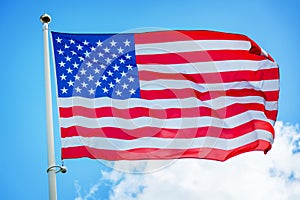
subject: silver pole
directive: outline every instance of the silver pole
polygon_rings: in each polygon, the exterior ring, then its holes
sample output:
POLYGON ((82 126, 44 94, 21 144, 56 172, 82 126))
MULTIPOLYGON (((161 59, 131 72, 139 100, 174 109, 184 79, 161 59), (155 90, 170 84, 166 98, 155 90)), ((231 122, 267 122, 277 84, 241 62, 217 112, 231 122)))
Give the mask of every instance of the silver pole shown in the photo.
POLYGON ((43 14, 40 18, 40 19, 43 24, 43 29, 44 51, 44 77, 45 81, 46 99, 46 109, 47 131, 47 135, 48 157, 48 168, 47 173, 48 173, 49 195, 49 200, 57 200, 56 183, 56 171, 54 167, 55 165, 54 139, 53 127, 52 102, 51 86, 50 69, 49 47, 48 36, 48 25, 51 21, 51 17, 47 14, 43 14))

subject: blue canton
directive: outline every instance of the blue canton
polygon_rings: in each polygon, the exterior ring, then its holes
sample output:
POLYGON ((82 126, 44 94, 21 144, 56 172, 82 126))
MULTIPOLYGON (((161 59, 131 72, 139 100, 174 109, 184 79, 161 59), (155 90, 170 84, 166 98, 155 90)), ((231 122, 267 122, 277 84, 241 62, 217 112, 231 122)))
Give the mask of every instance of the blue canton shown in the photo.
POLYGON ((136 63, 134 43, 134 38, 133 34, 103 34, 99 35, 95 34, 68 34, 52 32, 52 37, 54 49, 58 95, 60 97, 69 97, 76 96, 90 98, 108 97, 116 99, 140 98, 140 88, 138 76, 138 71, 136 63))

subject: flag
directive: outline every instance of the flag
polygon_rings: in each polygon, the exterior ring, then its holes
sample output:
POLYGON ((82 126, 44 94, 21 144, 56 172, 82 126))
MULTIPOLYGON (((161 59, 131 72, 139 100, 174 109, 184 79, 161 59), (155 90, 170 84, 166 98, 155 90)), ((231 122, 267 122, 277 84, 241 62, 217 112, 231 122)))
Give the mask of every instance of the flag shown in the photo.
POLYGON ((271 56, 245 35, 211 31, 193 30, 183 30, 179 31, 162 31, 138 33, 106 34, 76 34, 51 32, 55 64, 57 99, 63 159, 87 157, 93 159, 122 160, 198 158, 223 161, 239 154, 251 151, 267 151, 271 149, 274 137, 274 125, 276 118, 279 93, 279 73, 278 66, 271 56))

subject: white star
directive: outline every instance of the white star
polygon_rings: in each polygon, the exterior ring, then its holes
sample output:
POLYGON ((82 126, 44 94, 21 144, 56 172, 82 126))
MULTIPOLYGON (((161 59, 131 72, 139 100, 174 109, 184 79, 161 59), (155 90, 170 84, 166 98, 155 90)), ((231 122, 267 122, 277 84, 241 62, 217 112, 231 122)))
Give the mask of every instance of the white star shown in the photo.
POLYGON ((60 67, 65 67, 65 63, 62 61, 59 63, 60 67))
POLYGON ((122 92, 119 90, 116 91, 117 96, 121 96, 122 92))
POLYGON ((107 67, 103 64, 101 64, 100 67, 101 69, 105 69, 107 67))
POLYGON ((64 51, 63 52, 60 48, 59 50, 57 50, 59 54, 59 55, 63 55, 64 51))
POLYGON ((58 42, 56 43, 61 43, 62 39, 58 37, 57 37, 56 41, 58 42))
POLYGON ((74 51, 71 51, 72 55, 76 55, 78 54, 74 51))
POLYGON ((83 43, 84 45, 88 45, 90 43, 85 40, 83 43))
POLYGON ((111 45, 111 47, 115 47, 117 43, 117 41, 116 43, 113 39, 110 43, 111 45))
POLYGON ((66 61, 70 61, 69 62, 71 61, 71 57, 67 56, 66 58, 65 56, 66 61))
POLYGON ((119 54, 123 54, 124 49, 123 49, 120 47, 117 49, 119 54))
POLYGON ((131 76, 128 78, 129 82, 134 82, 134 78, 131 76))
POLYGON ((75 89, 77 93, 81 93, 81 91, 82 89, 78 87, 75 88, 75 89))
POLYGON ((125 84, 125 82, 122 86, 123 89, 127 89, 128 88, 128 84, 125 84))
POLYGON ((113 67, 114 71, 119 71, 119 66, 115 64, 113 67))
POLYGON ((106 64, 111 64, 112 58, 111 60, 108 56, 105 60, 106 62, 106 64))
POLYGON ((96 41, 97 46, 102 46, 103 42, 102 43, 99 39, 97 43, 96 41))
POLYGON ((80 76, 79 78, 78 74, 77 74, 74 76, 75 80, 80 80, 80 76))
POLYGON ((88 68, 91 67, 92 67, 92 63, 88 61, 86 64, 88 68))
POLYGON ((86 88, 88 84, 84 82, 81 83, 81 84, 83 88, 86 88))
POLYGON ((131 59, 129 58, 133 57, 128 54, 125 55, 126 59, 131 59))
POLYGON ((112 88, 114 87, 114 85, 111 81, 111 83, 109 83, 109 87, 112 88))
POLYGON ((95 51, 97 49, 94 47, 89 48, 92 50, 90 51, 95 51))
POLYGON ((74 68, 78 68, 79 64, 77 64, 76 62, 72 64, 74 68))
POLYGON ((73 70, 69 67, 67 70, 67 73, 72 73, 73 70))
POLYGON ((127 38, 126 41, 124 43, 125 46, 130 46, 130 42, 127 38))
POLYGON ((74 82, 71 80, 68 82, 69 86, 69 87, 74 86, 74 82))
POLYGON ((119 60, 121 64, 124 64, 125 62, 125 60, 121 58, 120 60, 119 60))
POLYGON ((71 39, 69 40, 70 42, 70 44, 75 44, 75 41, 71 39))
POLYGON ((79 44, 76 46, 78 51, 84 49, 82 48, 84 47, 79 44))
POLYGON ((126 74, 123 70, 123 72, 121 72, 121 76, 124 77, 126 76, 126 74))
POLYGON ((112 56, 113 58, 117 58, 117 55, 113 53, 112 56))
POLYGON ((110 51, 111 50, 107 47, 106 47, 103 49, 105 53, 109 53, 110 51))
POLYGON ((135 90, 133 88, 130 90, 129 91, 131 95, 134 94, 135 94, 135 90))
POLYGON ((103 87, 103 92, 106 93, 108 93, 109 90, 105 87, 104 89, 103 87))
POLYGON ((97 68, 94 69, 95 74, 97 74, 101 71, 97 68))
POLYGON ((63 73, 60 77, 61 77, 61 80, 66 80, 67 75, 66 77, 63 73))
POLYGON ((62 90, 61 88, 62 94, 67 93, 68 89, 66 89, 65 86, 62 90))
POLYGON ((91 74, 87 77, 89 81, 93 81, 94 76, 92 76, 91 74))
POLYGON ((93 62, 96 63, 99 61, 95 58, 93 58, 93 62))
POLYGON ((95 94, 95 90, 91 88, 92 89, 88 90, 90 94, 91 95, 95 94))
POLYGON ((133 65, 132 67, 130 64, 126 66, 128 69, 128 70, 132 70, 133 69, 133 65))
POLYGON ((82 68, 80 71, 81 75, 85 75, 86 74, 86 70, 82 68))
POLYGON ((108 77, 107 77, 104 75, 101 76, 103 81, 104 79, 106 81, 108 77))
POLYGON ((98 79, 96 83, 95 81, 96 88, 97 87, 101 86, 101 81, 100 83, 98 79))
POLYGON ((109 76, 113 76, 113 74, 110 70, 108 71, 107 72, 109 76))
POLYGON ((81 60, 79 61, 84 61, 84 58, 80 56, 81 57, 77 57, 81 60))
POLYGON ((64 47, 66 49, 68 49, 70 47, 70 45, 69 47, 66 43, 64 47))
POLYGON ((105 55, 103 53, 99 52, 98 55, 99 57, 103 57, 105 55))
POLYGON ((90 57, 90 52, 86 51, 84 54, 85 54, 85 57, 90 57))
POLYGON ((116 83, 120 83, 121 79, 117 78, 115 78, 116 83))

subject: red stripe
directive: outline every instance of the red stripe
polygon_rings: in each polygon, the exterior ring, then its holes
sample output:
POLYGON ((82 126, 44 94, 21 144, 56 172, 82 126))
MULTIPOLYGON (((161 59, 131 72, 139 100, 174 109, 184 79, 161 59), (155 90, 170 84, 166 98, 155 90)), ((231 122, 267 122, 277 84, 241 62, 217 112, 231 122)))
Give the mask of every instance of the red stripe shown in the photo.
POLYGON ((175 99, 173 98, 181 99, 193 97, 195 97, 200 100, 203 101, 214 99, 222 96, 227 97, 240 97, 255 96, 262 97, 267 101, 277 101, 279 96, 279 91, 260 91, 252 89, 232 89, 224 91, 216 91, 200 92, 191 88, 187 88, 183 89, 168 89, 156 91, 157 90, 141 90, 140 92, 142 100, 143 99, 151 100, 160 99, 175 99))
POLYGON ((258 140, 249 144, 230 150, 226 150, 206 148, 199 148, 182 150, 176 149, 159 149, 149 148, 143 149, 143 148, 124 151, 120 151, 106 150, 92 148, 80 146, 78 147, 62 148, 62 159, 79 158, 86 157, 94 159, 117 160, 134 160, 153 159, 160 160, 167 159, 190 158, 196 158, 216 160, 220 161, 224 161, 232 157, 246 152, 253 151, 264 151, 265 153, 271 148, 271 144, 269 142, 262 140, 258 140))
POLYGON ((202 83, 225 83, 229 82, 248 81, 255 81, 268 80, 279 79, 279 77, 278 68, 273 68, 269 69, 264 69, 256 71, 245 70, 237 71, 224 72, 208 73, 201 73, 200 70, 198 74, 193 74, 171 73, 163 73, 147 71, 139 71, 139 79, 141 80, 148 81, 161 79, 170 80, 188 80, 197 83, 201 84, 202 83))
POLYGON ((64 138, 76 136, 89 137, 99 137, 120 139, 129 140, 145 137, 171 138, 190 138, 210 136, 211 137, 217 137, 226 139, 230 139, 238 137, 250 132, 257 130, 266 130, 274 135, 274 130, 271 124, 267 122, 259 120, 253 120, 248 122, 234 128, 205 127, 197 128, 175 129, 148 127, 139 128, 131 130, 126 129, 122 129, 114 127, 92 128, 81 127, 79 126, 74 126, 66 128, 61 128, 61 137, 64 138))
POLYGON ((138 33, 134 34, 135 44, 145 44, 152 43, 173 42, 180 41, 197 40, 239 40, 250 41, 250 40, 246 35, 228 33, 212 31, 200 30, 176 30, 174 31, 162 31, 143 33, 138 33))
MULTIPOLYGON (((138 33, 134 34, 135 44, 144 44, 155 43, 174 42, 179 41, 202 40, 236 40, 249 41, 251 44, 251 48, 249 49, 249 53, 260 55, 262 54, 262 50, 259 45, 256 44, 253 40, 246 36, 241 34, 236 34, 220 32, 215 31, 199 30, 176 30, 174 31, 162 31, 143 33, 138 33)), ((272 57, 269 55, 267 55, 266 58, 272 61, 274 61, 272 57)))
POLYGON ((262 60, 267 59, 263 56, 249 53, 248 51, 242 50, 211 50, 207 51, 202 51, 188 52, 172 53, 164 54, 142 55, 136 55, 136 63, 139 64, 181 64, 185 63, 208 62, 214 61, 231 60, 262 60))
POLYGON ((66 118, 74 116, 81 116, 89 118, 114 117, 126 119, 133 119, 141 117, 151 117, 160 119, 181 118, 189 118, 203 116, 208 116, 215 117, 221 119, 232 117, 237 115, 251 110, 256 111, 260 111, 265 113, 267 117, 275 118, 276 111, 270 111, 265 109, 264 105, 257 103, 251 103, 247 104, 233 104, 223 108, 216 110, 206 107, 180 108, 156 109, 152 109, 141 107, 136 107, 128 109, 119 109, 112 107, 89 108, 78 106, 71 107, 65 108, 59 108, 60 118, 66 118))

